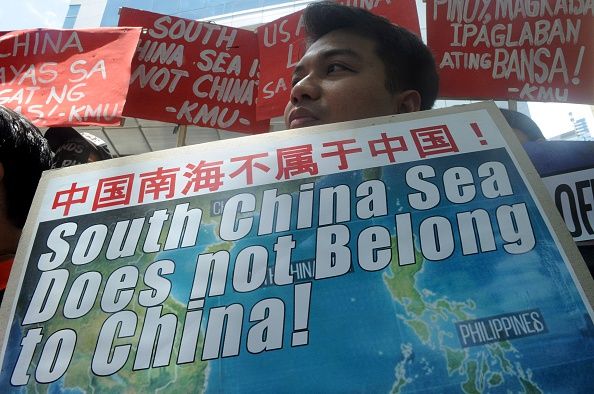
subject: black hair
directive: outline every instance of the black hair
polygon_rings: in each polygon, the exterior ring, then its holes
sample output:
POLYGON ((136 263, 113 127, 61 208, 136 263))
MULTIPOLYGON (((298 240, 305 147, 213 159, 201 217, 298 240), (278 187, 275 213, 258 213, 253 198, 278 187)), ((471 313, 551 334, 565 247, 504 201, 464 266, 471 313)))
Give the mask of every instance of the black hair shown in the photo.
POLYGON ((375 51, 385 66, 386 78, 386 88, 391 94, 406 90, 417 90, 421 97, 421 110, 431 109, 436 99, 438 91, 438 77, 434 57, 429 49, 418 36, 404 28, 393 24, 387 19, 360 8, 346 6, 326 1, 309 3, 305 9, 303 18, 308 40, 310 44, 327 34, 335 30, 344 29, 370 39, 376 43, 375 51))
POLYGON ((4 168, 4 175, 2 181, 5 188, 7 215, 12 224, 19 228, 24 226, 39 180, 43 171, 52 168, 52 154, 47 142, 38 128, 21 115, 0 105, 0 161, 4 168))

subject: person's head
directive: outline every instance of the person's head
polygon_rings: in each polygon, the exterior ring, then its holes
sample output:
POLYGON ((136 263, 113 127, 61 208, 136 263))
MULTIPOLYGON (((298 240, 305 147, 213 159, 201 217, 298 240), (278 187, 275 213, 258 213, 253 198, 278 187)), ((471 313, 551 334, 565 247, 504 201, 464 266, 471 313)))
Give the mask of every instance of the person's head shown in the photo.
POLYGON ((316 2, 307 6, 303 17, 308 43, 308 48, 296 67, 293 75, 291 97, 285 111, 285 122, 288 128, 300 127, 430 109, 436 99, 438 90, 438 78, 434 58, 420 38, 402 27, 393 25, 386 19, 359 8, 344 6, 329 2, 316 2))
POLYGON ((537 124, 529 117, 521 112, 500 108, 503 115, 521 143, 525 143, 531 141, 542 141, 546 140, 537 124))
POLYGON ((79 132, 71 127, 50 127, 45 134, 51 148, 55 155, 53 168, 58 168, 98 161, 112 158, 106 143, 101 139, 87 132, 79 132))
POLYGON ((21 230, 24 225, 41 175, 43 171, 51 168, 52 160, 52 154, 47 142, 40 131, 29 121, 21 115, 0 105, 0 233, 3 237, 21 230))

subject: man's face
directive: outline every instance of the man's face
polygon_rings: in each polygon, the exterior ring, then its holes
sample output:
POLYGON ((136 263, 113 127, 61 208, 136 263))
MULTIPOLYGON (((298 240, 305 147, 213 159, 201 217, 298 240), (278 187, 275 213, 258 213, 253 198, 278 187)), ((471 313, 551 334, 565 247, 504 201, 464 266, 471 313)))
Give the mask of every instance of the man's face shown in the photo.
POLYGON ((389 93, 385 85, 386 79, 384 64, 375 52, 375 43, 371 40, 345 30, 336 30, 327 34, 312 44, 297 65, 293 76, 291 98, 285 109, 284 119, 287 128, 296 128, 393 114, 398 112, 398 95, 389 93))

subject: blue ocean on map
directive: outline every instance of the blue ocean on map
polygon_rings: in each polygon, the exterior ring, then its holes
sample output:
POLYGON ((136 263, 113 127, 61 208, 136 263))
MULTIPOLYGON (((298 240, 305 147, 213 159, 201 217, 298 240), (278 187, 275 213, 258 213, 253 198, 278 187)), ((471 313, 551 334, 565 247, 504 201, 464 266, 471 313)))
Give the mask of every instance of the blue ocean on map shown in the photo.
MULTIPOLYGON (((460 207, 442 204, 428 211, 414 213, 416 223, 429 216, 441 215, 454 222, 456 212, 507 204, 526 202, 529 208, 536 244, 533 250, 520 255, 505 253, 496 222, 492 225, 497 244, 497 250, 465 256, 457 249, 453 256, 443 261, 424 261, 411 283, 425 310, 415 315, 407 306, 408 300, 395 298, 386 283, 395 275, 390 266, 379 272, 366 272, 354 262, 350 272, 338 277, 312 281, 311 308, 309 315, 309 343, 305 346, 291 347, 291 336, 293 329, 293 285, 267 287, 243 294, 235 293, 230 285, 234 264, 230 264, 225 296, 206 298, 206 308, 241 303, 245 309, 240 355, 210 361, 207 391, 212 393, 225 392, 279 392, 294 391, 335 392, 475 392, 562 392, 589 393, 594 385, 590 375, 594 365, 594 330, 588 313, 555 244, 532 199, 503 152, 499 151, 490 158, 482 156, 481 161, 496 160, 505 163, 514 189, 514 194, 487 201, 479 192, 474 200, 460 207), (547 333, 486 345, 462 348, 454 324, 460 318, 450 311, 457 304, 469 320, 536 308, 540 311, 547 325, 547 333), (285 304, 283 348, 258 354, 249 354, 245 342, 251 325, 247 315, 255 303, 269 297, 281 298, 285 304), (459 356, 455 369, 448 369, 448 362, 453 363, 452 352, 459 356), (424 324, 428 331, 423 337, 418 328, 424 324)), ((388 188, 389 214, 385 217, 366 220, 352 220, 348 225, 351 235, 351 249, 356 257, 356 235, 369 225, 384 226, 394 233, 394 214, 410 211, 406 195, 412 191, 402 184, 404 171, 415 164, 382 168, 380 178, 388 188)), ((187 262, 187 267, 172 275, 177 284, 172 296, 184 304, 188 300, 197 255, 205 251, 192 249, 165 253, 164 257, 187 262)), ((292 231, 297 246, 293 252, 292 261, 315 260, 316 229, 292 231)), ((315 179, 316 190, 343 184, 354 190, 365 179, 365 172, 359 171, 315 179)), ((231 250, 231 263, 238 251, 251 245, 266 246, 273 257, 272 246, 280 234, 247 238, 235 242, 231 250)), ((223 242, 215 236, 216 226, 209 225, 201 230, 202 242, 211 246, 223 242)), ((464 165, 454 158, 429 161, 437 174, 450 167, 464 165)))
MULTIPOLYGON (((191 391, 213 393, 356 392, 395 393, 594 393, 594 328, 590 311, 576 286, 571 270, 537 205, 504 149, 422 160, 422 165, 436 174, 423 179, 438 190, 439 202, 427 210, 414 210, 408 197, 421 192, 405 182, 407 171, 421 165, 415 162, 309 178, 237 191, 209 194, 210 201, 222 201, 242 192, 261 197, 264 190, 278 189, 278 193, 292 195, 291 229, 258 236, 259 207, 253 214, 254 226, 247 236, 233 242, 222 240, 218 231, 222 216, 204 211, 196 246, 140 256, 144 265, 167 258, 175 262, 175 272, 166 276, 172 285, 166 313, 177 313, 178 332, 192 291, 198 256, 223 250, 230 255, 224 295, 205 296, 200 339, 205 339, 210 309, 240 304, 243 311, 238 355, 223 339, 220 351, 231 351, 232 355, 210 359, 206 370, 198 352, 195 364, 176 365, 176 349, 165 367, 132 371, 134 349, 125 367, 110 376, 98 377, 84 363, 72 376, 67 374, 48 384, 36 384, 32 373, 27 386, 10 387, 11 392, 83 393, 100 392, 96 387, 113 387, 113 392, 138 392, 141 382, 147 391, 176 392, 189 390, 177 381, 179 375, 197 377, 191 391), (323 279, 314 278, 318 238, 318 213, 333 208, 314 199, 312 228, 295 229, 297 200, 301 184, 313 184, 313 196, 342 184, 349 189, 350 220, 324 225, 348 227, 351 269, 323 279), (268 251, 268 270, 265 283, 257 289, 240 293, 233 288, 235 261, 239 252, 257 245, 268 251), (505 339, 487 339, 485 331, 473 338, 474 343, 463 343, 460 327, 479 327, 477 321, 492 322, 504 316, 538 316, 539 328, 505 339), (389 250, 392 262, 378 270, 364 269, 359 261, 358 239, 362 232, 371 227, 388 230, 390 246, 373 250, 374 258, 389 250), (478 229, 458 228, 458 214, 482 210, 486 211, 491 224, 480 229, 483 234, 491 232, 495 247, 462 253, 462 233, 477 239, 478 229), (380 180, 386 191, 387 214, 367 219, 360 219, 356 189, 368 180, 380 180), (449 203, 445 190, 443 172, 458 168, 471 172, 476 195, 463 203, 449 203), (294 283, 280 285, 274 284, 275 245, 279 238, 290 235, 295 243, 291 256, 294 283), (396 218, 411 213, 413 263, 399 266, 398 240, 406 240, 406 228, 396 226, 396 218), (490 198, 484 190, 494 172, 478 174, 481 163, 495 163, 506 170, 491 187, 504 188, 508 180, 513 192, 490 198), (250 317, 251 308, 268 299, 282 300, 284 319, 272 320, 272 316, 250 317), (282 332, 282 343, 276 348, 250 354, 247 340, 267 342, 274 330, 282 332), (294 320, 297 307, 307 310, 307 343, 293 346, 293 333, 304 334, 294 320), (427 243, 446 249, 449 230, 453 238, 452 253, 440 260, 427 258, 427 243), (521 222, 498 212, 500 208, 516 207, 530 218, 521 222), (420 233, 420 224, 435 217, 434 240, 420 233), (296 299, 296 287, 311 284, 309 305, 303 305, 303 298, 296 299), (530 245, 529 249, 513 255, 508 247, 530 245), (249 330, 268 321, 268 331, 254 333, 249 330)), ((0 379, 0 387, 7 387, 21 350, 21 341, 29 327, 20 326, 27 299, 16 310, 0 379)), ((98 331, 109 314, 100 315, 88 325, 98 331)), ((89 339, 84 329, 78 329, 80 342, 96 343, 95 337, 89 339)), ((156 203, 151 209, 170 209, 179 202, 156 203)), ((23 286, 35 289, 37 278, 33 276, 23 286)), ((125 345, 131 338, 119 337, 112 344, 125 345)), ((98 219, 91 215, 81 220, 96 224, 98 219)), ((45 237, 55 223, 45 224, 45 237)), ((142 327, 139 319, 136 336, 142 327)), ((143 308, 134 309, 141 316, 143 308)))

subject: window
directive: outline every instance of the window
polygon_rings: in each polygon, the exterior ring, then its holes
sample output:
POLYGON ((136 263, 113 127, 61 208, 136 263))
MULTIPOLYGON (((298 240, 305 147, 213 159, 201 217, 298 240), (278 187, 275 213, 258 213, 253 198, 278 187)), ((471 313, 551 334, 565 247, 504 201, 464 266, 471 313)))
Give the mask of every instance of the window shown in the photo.
POLYGON ((63 28, 67 29, 71 29, 74 27, 81 5, 79 4, 71 4, 68 9, 67 14, 64 21, 63 28))

